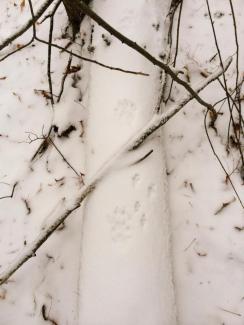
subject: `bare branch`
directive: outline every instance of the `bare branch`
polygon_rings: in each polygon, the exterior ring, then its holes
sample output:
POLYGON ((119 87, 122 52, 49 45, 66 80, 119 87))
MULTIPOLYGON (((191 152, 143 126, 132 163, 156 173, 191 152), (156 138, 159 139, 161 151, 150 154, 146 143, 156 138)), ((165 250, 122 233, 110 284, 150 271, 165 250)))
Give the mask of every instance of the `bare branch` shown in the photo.
MULTIPOLYGON (((74 57, 79 58, 83 60, 88 62, 93 63, 102 67, 105 68, 116 71, 119 71, 125 73, 139 75, 145 76, 149 76, 149 74, 147 73, 142 72, 138 71, 135 71, 124 69, 117 67, 107 65, 96 60, 91 59, 77 54, 74 52, 70 51, 63 47, 58 45, 58 44, 51 43, 51 46, 56 48, 60 50, 69 54, 72 54, 74 57)), ((44 44, 48 45, 50 44, 46 41, 39 38, 36 38, 36 40, 44 44)))
POLYGON ((223 164, 214 147, 207 129, 206 118, 207 120, 207 114, 205 114, 204 122, 205 132, 207 136, 207 138, 209 142, 211 149, 214 155, 218 161, 220 165, 226 176, 226 179, 228 179, 231 185, 231 186, 235 193, 243 209, 244 209, 244 205, 233 183, 230 176, 227 171, 223 164))
MULTIPOLYGON (((177 104, 172 107, 166 112, 160 115, 161 116, 156 116, 151 122, 150 121, 144 132, 142 132, 135 141, 133 145, 134 146, 131 146, 129 150, 134 150, 138 148, 148 137, 160 127, 163 125, 176 114, 189 102, 194 98, 196 97, 192 96, 194 95, 188 94, 185 99, 182 100, 177 104)), ((222 68, 218 68, 216 72, 212 74, 198 85, 194 91, 194 92, 198 93, 204 89, 207 85, 214 81, 223 73, 223 69, 222 68)), ((227 70, 232 61, 232 57, 230 57, 223 65, 224 70, 227 70)))
MULTIPOLYGON (((80 173, 76 171, 76 170, 71 164, 65 157, 61 151, 54 142, 51 137, 51 132, 53 127, 50 129, 47 136, 44 135, 44 134, 40 137, 34 133, 30 132, 26 132, 28 133, 28 143, 30 144, 38 140, 42 140, 42 145, 41 143, 42 148, 42 152, 41 152, 42 154, 44 150, 43 147, 45 143, 45 152, 48 147, 50 143, 51 144, 59 154, 67 165, 71 168, 74 172, 81 180, 83 183, 83 178, 81 177, 85 175, 81 172, 80 173)), ((30 160, 32 161, 35 159, 33 158, 30 160)), ((34 156, 35 158, 36 154, 36 152, 34 156)), ((39 147, 38 150, 40 147, 39 145, 39 147)))
MULTIPOLYGON (((244 163, 244 159, 240 144, 236 130, 235 126, 235 122, 233 116, 233 107, 231 107, 231 96, 229 93, 228 89, 227 82, 224 69, 223 70, 223 73, 224 87, 227 99, 229 109, 230 117, 230 121, 231 123, 232 122, 234 134, 236 139, 237 143, 239 143, 238 149, 242 160, 243 165, 244 163)), ((211 12, 209 2, 210 1, 206 0, 206 3, 210 20, 214 38, 215 43, 219 58, 221 66, 223 67, 223 61, 221 51, 218 42, 217 35, 215 30, 214 23, 211 12)), ((229 124, 228 130, 227 147, 229 147, 229 139, 230 139, 229 135, 230 127, 230 123, 229 124)), ((238 74, 238 69, 237 72, 238 74)))
POLYGON ((134 41, 133 41, 122 34, 110 25, 92 10, 82 1, 80 3, 81 10, 84 12, 101 26, 115 37, 140 54, 152 63, 162 69, 168 74, 170 75, 173 80, 184 87, 200 104, 204 106, 215 114, 216 112, 212 105, 204 101, 192 88, 188 83, 179 78, 175 72, 168 65, 163 62, 158 60, 152 55, 134 41))
MULTIPOLYGON (((180 3, 178 18, 177 25, 176 40, 175 49, 175 53, 173 63, 173 67, 177 66, 176 65, 177 58, 178 54, 179 44, 180 30, 181 16, 182 14, 183 0, 180 3)), ((171 80, 171 83, 169 88, 169 92, 167 98, 164 99, 165 104, 167 104, 167 103, 170 98, 173 86, 173 80, 171 80)), ((162 94, 161 101, 162 101, 164 96, 164 92, 162 92, 162 94)))

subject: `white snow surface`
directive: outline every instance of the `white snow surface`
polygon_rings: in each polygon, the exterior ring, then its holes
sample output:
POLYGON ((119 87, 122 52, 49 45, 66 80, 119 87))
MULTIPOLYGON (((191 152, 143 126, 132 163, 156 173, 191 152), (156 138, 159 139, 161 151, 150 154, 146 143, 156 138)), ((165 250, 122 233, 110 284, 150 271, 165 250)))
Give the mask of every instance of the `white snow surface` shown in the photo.
MULTIPOLYGON (((155 134, 134 152, 122 156, 89 197, 84 206, 72 214, 61 228, 52 235, 32 259, 13 275, 8 282, 0 287, 0 325, 24 324, 29 325, 49 324, 68 325, 240 325, 244 323, 243 300, 244 267, 243 210, 211 150, 204 129, 204 108, 193 100, 159 132, 155 134), (144 160, 136 162, 152 149, 152 153, 144 160), (216 213, 225 202, 231 203, 220 212, 216 213)), ((52 122, 59 128, 52 140, 78 174, 85 173, 85 183, 122 144, 151 118, 160 91, 159 70, 141 56, 117 40, 86 17, 79 32, 86 45, 72 45, 74 51, 112 66, 149 73, 149 77, 128 74, 110 70, 73 58, 72 66, 80 66, 80 71, 68 75, 60 103, 52 107, 49 100, 42 95, 42 90, 48 91, 47 64, 47 46, 37 42, 0 63, 0 197, 10 195, 13 187, 17 183, 12 198, 0 199, 0 273, 38 236, 40 229, 73 204, 82 186, 81 180, 51 145, 42 156, 30 161, 41 142, 38 138, 47 133, 52 122), (67 138, 60 136, 70 125, 75 128, 67 138), (103 39, 110 41, 109 47, 103 39), (90 37, 93 24, 92 42, 90 37)), ((165 51, 166 15, 171 1, 157 0, 94 0, 92 8, 113 26, 157 57, 165 51)), ((211 71, 219 65, 218 57, 210 61, 216 52, 205 1, 184 0, 181 23, 177 68, 188 71, 192 85, 204 78, 199 72, 211 71)), ((234 61, 227 73, 229 87, 235 88, 235 46, 233 24, 228 1, 210 1, 219 43, 224 59, 234 54, 234 61)), ((218 133, 208 130, 214 146, 228 172, 232 174, 232 179, 240 198, 244 200, 238 152, 232 149, 228 156, 225 149, 228 120, 228 106, 224 104, 216 124, 218 133)), ((0 42, 21 27, 30 17, 27 0, 21 10, 20 1, 1 0, 0 42)), ((53 92, 57 96, 69 55, 52 49, 52 70, 53 92)), ((243 75, 243 0, 233 1, 237 21, 240 51, 240 74, 243 75)), ((54 42, 64 46, 70 41, 60 37, 68 23, 64 8, 60 6, 55 19, 54 42)), ((214 103, 226 95, 216 81, 200 94, 209 102, 214 103)), ((31 38, 30 30, 0 53, 0 58, 31 38)), ((37 26, 38 36, 48 39, 49 19, 37 26)), ((172 96, 175 102, 181 97, 184 90, 174 84, 172 96)), ((35 0, 33 4, 36 12, 42 2, 35 0)), ((165 109, 175 103, 170 101, 165 109)))
MULTIPOLYGON (((98 325, 121 324, 175 324, 175 310, 169 243, 167 188, 165 180, 165 164, 161 142, 157 136, 142 147, 127 166, 118 166, 110 172, 87 201, 84 217, 81 263, 80 294, 80 323, 98 325), (153 148, 153 154, 140 163, 132 164, 153 148)), ((108 47, 103 40, 102 34, 107 35, 102 28, 94 27, 93 44, 95 48, 94 59, 109 63, 114 66, 120 66, 150 73, 150 77, 115 73, 93 65, 90 70, 87 131, 86 136, 87 152, 86 150, 88 176, 93 174, 99 166, 137 130, 144 125, 152 114, 156 99, 160 73, 150 63, 117 40, 113 39, 108 47)), ((139 44, 146 44, 149 51, 153 51, 155 55, 161 51, 163 33, 156 33, 155 37, 151 37, 153 30, 152 24, 159 19, 155 2, 131 1, 114 1, 94 1, 94 9, 112 25, 127 36, 136 39, 139 44), (144 34, 139 30, 144 25, 144 34)), ((166 16, 166 8, 162 8, 161 15, 166 16)))

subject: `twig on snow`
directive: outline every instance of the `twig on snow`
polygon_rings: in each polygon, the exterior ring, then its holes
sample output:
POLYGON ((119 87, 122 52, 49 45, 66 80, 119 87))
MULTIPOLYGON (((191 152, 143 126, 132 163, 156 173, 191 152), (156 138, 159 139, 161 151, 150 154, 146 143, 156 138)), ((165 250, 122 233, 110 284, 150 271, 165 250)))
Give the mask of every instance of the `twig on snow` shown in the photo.
MULTIPOLYGON (((180 4, 178 17, 177 26, 176 38, 175 53, 173 63, 173 67, 177 66, 176 65, 177 58, 179 46, 180 28, 181 19, 183 3, 183 0, 182 0, 180 4)), ((171 80, 170 88, 169 89, 169 93, 166 99, 165 100, 166 105, 167 103, 170 98, 173 86, 173 80, 171 80)))
MULTIPOLYGON (((189 102, 194 98, 196 97, 189 93, 186 97, 177 104, 170 108, 164 113, 159 116, 154 117, 154 118, 145 129, 145 130, 137 139, 133 145, 129 150, 134 150, 138 148, 148 137, 160 127, 163 125, 177 113, 189 102)), ((207 78, 197 85, 194 91, 194 93, 198 93, 204 89, 207 85, 214 81, 223 73, 223 69, 226 70, 227 70, 232 61, 231 57, 223 64, 223 68, 219 68, 207 78)))
POLYGON ((41 310, 43 319, 45 320, 43 321, 47 321, 54 325, 58 325, 58 323, 53 319, 48 316, 46 312, 46 306, 47 305, 43 304, 41 310))
POLYGON ((137 160, 131 165, 133 165, 137 164, 143 161, 153 153, 153 149, 151 149, 151 150, 147 152, 147 153, 137 160))
MULTIPOLYGON (((235 126, 235 122, 233 116, 233 109, 231 106, 231 96, 228 91, 227 82, 225 72, 224 70, 223 73, 224 87, 227 99, 229 109, 230 117, 230 122, 232 122, 234 134, 237 142, 239 141, 235 126)), ((219 58, 221 66, 223 67, 223 61, 220 48, 218 42, 217 35, 215 30, 214 23, 211 12, 209 2, 209 0, 206 0, 207 7, 210 20, 214 38, 215 43, 219 58)), ((240 155, 242 159, 243 165, 244 163, 244 159, 242 151, 240 145, 238 147, 240 155)), ((227 147, 229 147, 229 138, 230 140, 229 134, 230 128, 230 124, 229 122, 228 132, 227 143, 227 147)))
POLYGON ((55 5, 51 13, 48 14, 38 23, 41 24, 47 19, 53 17, 56 12, 58 8, 62 2, 62 0, 59 0, 55 5))
POLYGON ((233 183, 230 176, 227 171, 218 155, 214 147, 209 134, 208 132, 206 120, 207 118, 207 114, 205 114, 204 121, 205 132, 207 136, 207 138, 209 142, 211 149, 214 155, 218 161, 220 165, 226 176, 226 179, 228 179, 230 183, 232 188, 236 195, 243 209, 244 209, 244 205, 233 183))
MULTIPOLYGON (((231 9, 232 16, 234 29, 235 38, 236 48, 236 97, 238 102, 239 110, 239 122, 241 126, 241 121, 242 117, 241 110, 240 91, 240 87, 238 86, 239 78, 239 55, 240 49, 239 45, 237 29, 237 25, 236 20, 235 13, 233 5, 232 0, 229 0, 230 5, 231 9)), ((240 137, 239 135, 239 139, 240 141, 240 137)))
POLYGON ((219 214, 220 213, 228 206, 236 200, 234 196, 230 201, 224 202, 222 204, 216 211, 214 214, 215 215, 219 214))
MULTIPOLYGON (((104 64, 99 61, 95 60, 79 55, 74 52, 70 51, 65 48, 54 43, 51 43, 51 46, 60 50, 66 53, 71 54, 75 57, 91 63, 93 63, 102 67, 110 70, 117 71, 130 74, 145 76, 149 76, 150 74, 138 71, 129 70, 104 64)), ((49 43, 48 42, 37 37, 36 40, 44 44, 49 45, 49 43)))
POLYGON ((51 47, 53 32, 54 17, 52 14, 50 17, 49 38, 48 44, 49 42, 48 49, 48 57, 47 72, 48 78, 49 88, 51 99, 51 104, 54 105, 53 90, 52 84, 51 69, 51 62, 52 54, 51 56, 52 46, 51 47))
MULTIPOLYGON (((78 173, 76 170, 67 159, 51 138, 50 133, 50 131, 46 137, 44 134, 40 137, 35 134, 31 132, 28 132, 28 139, 29 139, 28 143, 30 144, 38 140, 43 140, 42 144, 41 145, 45 147, 45 152, 50 143, 51 144, 59 154, 67 165, 71 168, 78 177, 82 179, 83 173, 78 173), (31 136, 32 134, 32 138, 31 136)), ((32 161, 34 160, 38 151, 37 151, 31 160, 32 161)), ((43 147, 42 149, 42 154, 43 152, 43 147)))
POLYGON ((9 195, 4 196, 0 197, 0 199, 13 198, 14 192, 16 187, 18 183, 19 182, 15 182, 15 184, 13 186, 11 194, 9 195))

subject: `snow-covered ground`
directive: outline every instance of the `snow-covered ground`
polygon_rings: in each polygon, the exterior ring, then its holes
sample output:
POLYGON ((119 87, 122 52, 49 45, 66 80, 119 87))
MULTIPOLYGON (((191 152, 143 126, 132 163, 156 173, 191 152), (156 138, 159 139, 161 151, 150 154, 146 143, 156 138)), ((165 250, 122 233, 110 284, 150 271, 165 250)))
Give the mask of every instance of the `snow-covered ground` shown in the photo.
MULTIPOLYGON (((80 299, 80 324, 119 324, 175 324, 174 296, 172 282, 171 260, 169 252, 169 240, 167 186, 165 182, 165 165, 162 146, 159 138, 155 137, 138 150, 119 162, 96 189, 88 200, 85 209, 81 260, 80 299), (142 162, 136 162, 151 150, 152 154, 142 162)), ((113 38, 100 27, 95 27, 93 35, 94 59, 128 69, 150 73, 150 77, 117 73, 113 71, 106 71, 100 67, 92 65, 90 71, 87 130, 86 137, 87 176, 92 175, 100 165, 138 129, 144 125, 151 116, 157 99, 159 86, 159 71, 144 58, 113 38), (105 37, 111 40, 109 47, 104 41, 105 37)), ((155 0, 148 3, 140 1, 113 1, 94 1, 94 10, 107 20, 110 24, 130 38, 136 39, 139 44, 144 45, 155 55, 161 52, 163 31, 156 31, 152 25, 160 20, 155 0), (140 29, 144 25, 144 34, 140 29)), ((167 10, 166 3, 161 12, 165 17, 167 10)))
MULTIPOLYGON (((26 324, 105 325, 160 325, 241 325, 244 321, 243 309, 244 299, 243 210, 211 150, 204 128, 204 108, 193 100, 159 132, 134 152, 124 155, 111 169, 87 200, 85 206, 74 212, 40 249, 37 254, 12 276, 8 282, 0 287, 0 325, 26 324), (148 157, 140 161, 149 152, 148 157)), ((112 66, 149 73, 149 77, 109 70, 73 57, 71 65, 78 71, 68 75, 60 103, 52 107, 44 91, 48 91, 47 64, 47 46, 37 42, 0 63, 0 197, 9 196, 14 188, 13 197, 0 199, 0 272, 4 270, 38 234, 42 228, 73 203, 83 185, 78 173, 85 173, 85 183, 107 159, 133 134, 150 119, 157 103, 160 89, 159 70, 86 17, 81 27, 81 37, 72 48, 78 53, 112 66), (35 138, 47 133, 52 123, 59 129, 52 133, 52 141, 67 160, 51 145, 43 155, 31 160, 42 140, 35 138), (72 126, 67 137, 63 132, 72 126)), ((162 0, 141 1, 95 0, 91 6, 112 25, 157 57, 165 51, 166 17, 170 2, 162 0)), ((215 46, 205 1, 185 0, 183 4, 177 67, 185 71, 193 85, 219 65, 219 59, 210 60, 217 52, 215 46)), ((232 173, 232 180, 240 197, 244 200, 238 162, 238 152, 232 148, 228 156, 225 149, 229 109, 224 104, 216 124, 218 133, 208 130, 214 146, 228 172, 232 173)), ((223 59, 235 53, 235 40, 229 1, 215 2, 210 2, 223 59)), ((0 42, 20 28, 30 17, 27 1, 1 0, 0 42)), ((53 49, 51 66, 54 95, 58 95, 69 55, 53 49)), ((69 40, 61 37, 68 22, 64 10, 60 5, 56 15, 53 41, 65 47, 69 40)), ((237 21, 240 51, 240 74, 243 75, 243 1, 239 0, 234 3, 237 21)), ((225 95, 216 81, 200 94, 210 103, 214 103, 225 95)), ((31 39, 31 30, 0 52, 0 57, 31 39)), ((38 37, 48 39, 49 19, 37 25, 38 37)), ((235 61, 227 72, 229 87, 235 87, 235 61)), ((175 101, 181 98, 184 90, 174 85, 172 96, 175 101)), ((37 0, 33 2, 35 10, 42 4, 37 0)), ((174 102, 169 101, 165 110, 174 102)))

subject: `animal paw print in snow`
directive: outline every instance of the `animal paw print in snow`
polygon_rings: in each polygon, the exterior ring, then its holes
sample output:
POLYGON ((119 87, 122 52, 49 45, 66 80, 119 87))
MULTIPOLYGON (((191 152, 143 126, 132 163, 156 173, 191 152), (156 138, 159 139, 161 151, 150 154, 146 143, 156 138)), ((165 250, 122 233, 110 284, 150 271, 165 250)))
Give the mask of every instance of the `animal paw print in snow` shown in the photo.
POLYGON ((123 99, 118 101, 117 105, 114 109, 115 114, 119 120, 123 123, 127 125, 132 125, 132 124, 136 117, 137 113, 137 109, 133 101, 131 101, 127 99, 123 99))
POLYGON ((132 221, 132 217, 128 210, 126 208, 122 207, 116 207, 111 215, 108 216, 111 226, 111 236, 113 241, 116 242, 124 242, 128 240, 131 236, 131 232, 132 224, 131 226, 132 221))

